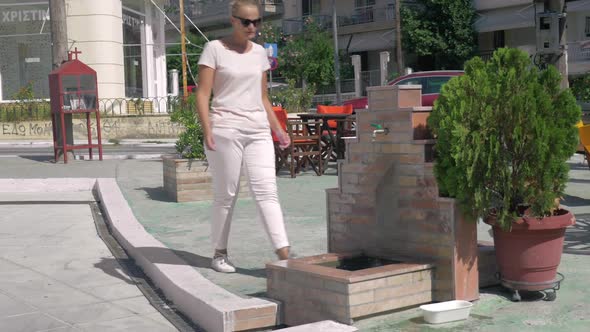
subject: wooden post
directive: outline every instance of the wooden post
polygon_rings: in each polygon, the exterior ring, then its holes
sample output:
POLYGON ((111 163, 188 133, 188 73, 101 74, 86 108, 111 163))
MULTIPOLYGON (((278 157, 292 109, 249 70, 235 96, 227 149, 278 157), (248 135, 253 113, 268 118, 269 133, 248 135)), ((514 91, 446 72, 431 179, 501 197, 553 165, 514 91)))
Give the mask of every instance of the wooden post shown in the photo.
POLYGON ((401 4, 401 0, 395 0, 395 26, 396 34, 395 32, 396 44, 396 61, 398 74, 399 76, 404 75, 404 66, 403 59, 402 44, 401 21, 400 8, 401 4))
POLYGON ((183 91, 183 95, 184 101, 188 97, 187 78, 187 63, 186 42, 185 43, 186 36, 185 28, 184 5, 184 0, 179 0, 180 18, 181 40, 182 65, 182 75, 183 91))

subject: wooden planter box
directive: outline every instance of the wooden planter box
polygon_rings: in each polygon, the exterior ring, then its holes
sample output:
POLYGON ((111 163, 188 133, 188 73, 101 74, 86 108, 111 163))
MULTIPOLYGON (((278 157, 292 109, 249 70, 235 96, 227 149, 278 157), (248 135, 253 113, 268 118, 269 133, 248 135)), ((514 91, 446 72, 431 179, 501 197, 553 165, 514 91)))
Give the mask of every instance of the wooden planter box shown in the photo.
MULTIPOLYGON (((212 200, 213 196, 211 174, 207 171, 208 167, 207 161, 170 158, 163 158, 163 177, 164 189, 168 196, 176 202, 184 202, 212 200)), ((246 197, 249 193, 248 184, 243 176, 240 181, 240 190, 239 197, 246 197)))

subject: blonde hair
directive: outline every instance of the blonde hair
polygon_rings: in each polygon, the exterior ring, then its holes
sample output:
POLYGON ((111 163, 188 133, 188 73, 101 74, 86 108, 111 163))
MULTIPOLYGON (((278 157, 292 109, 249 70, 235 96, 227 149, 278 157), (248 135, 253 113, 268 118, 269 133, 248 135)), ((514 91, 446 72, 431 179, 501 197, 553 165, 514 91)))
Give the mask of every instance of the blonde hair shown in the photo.
POLYGON ((232 16, 237 14, 238 10, 243 6, 253 6, 259 9, 260 11, 259 5, 259 1, 257 0, 234 0, 230 2, 230 12, 232 16))

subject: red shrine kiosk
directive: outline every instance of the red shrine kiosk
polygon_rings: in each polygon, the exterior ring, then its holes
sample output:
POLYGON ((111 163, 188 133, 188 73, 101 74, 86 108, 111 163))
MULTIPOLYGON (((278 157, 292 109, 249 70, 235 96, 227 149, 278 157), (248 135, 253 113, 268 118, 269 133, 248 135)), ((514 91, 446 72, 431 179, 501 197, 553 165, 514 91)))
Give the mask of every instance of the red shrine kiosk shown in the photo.
POLYGON ((100 113, 98 109, 97 76, 96 72, 91 68, 77 59, 80 53, 76 48, 74 52, 69 52, 68 57, 68 61, 64 63, 49 74, 49 80, 54 150, 54 156, 57 163, 58 151, 63 151, 64 163, 67 163, 67 152, 71 150, 80 149, 88 149, 90 159, 93 159, 92 148, 98 148, 99 154, 99 160, 102 160, 102 149, 100 123, 100 113), (66 128, 64 118, 64 114, 85 114, 88 143, 83 145, 68 145, 66 137, 66 128), (97 144, 92 144, 92 138, 91 113, 95 113, 96 123, 97 144), (58 142, 58 137, 62 137, 61 142, 58 142), (72 59, 72 55, 75 55, 75 59, 72 59))

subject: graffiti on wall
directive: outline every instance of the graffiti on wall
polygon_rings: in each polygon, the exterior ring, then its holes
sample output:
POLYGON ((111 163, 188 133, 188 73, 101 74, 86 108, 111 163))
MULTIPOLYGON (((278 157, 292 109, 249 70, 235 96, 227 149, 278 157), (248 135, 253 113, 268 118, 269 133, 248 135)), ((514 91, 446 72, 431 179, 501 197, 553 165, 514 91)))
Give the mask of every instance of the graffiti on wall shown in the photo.
POLYGON ((31 137, 45 137, 43 136, 52 137, 52 126, 51 122, 18 122, 16 123, 0 123, 0 131, 2 136, 31 137))
MULTIPOLYGON (((180 125, 170 122, 169 117, 165 116, 159 117, 130 117, 102 118, 100 122, 101 126, 101 134, 104 139, 145 138, 176 138, 183 129, 180 125)), ((24 121, 20 122, 0 123, 0 139, 52 139, 53 133, 52 125, 51 121, 24 121)), ((85 138, 87 134, 87 124, 86 120, 80 119, 74 119, 73 124, 74 134, 75 138, 85 138)), ((90 123, 91 132, 94 138, 96 135, 96 121, 94 118, 90 123)))

